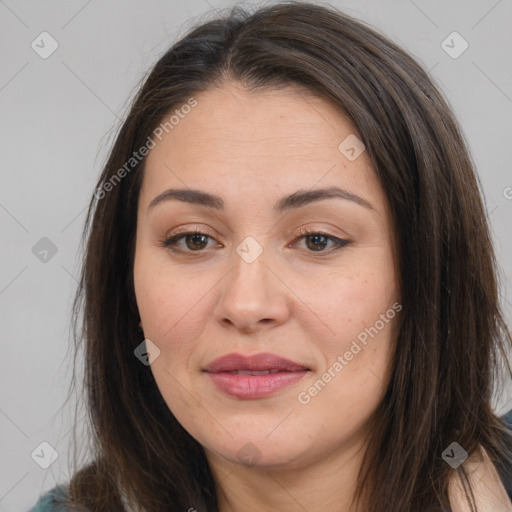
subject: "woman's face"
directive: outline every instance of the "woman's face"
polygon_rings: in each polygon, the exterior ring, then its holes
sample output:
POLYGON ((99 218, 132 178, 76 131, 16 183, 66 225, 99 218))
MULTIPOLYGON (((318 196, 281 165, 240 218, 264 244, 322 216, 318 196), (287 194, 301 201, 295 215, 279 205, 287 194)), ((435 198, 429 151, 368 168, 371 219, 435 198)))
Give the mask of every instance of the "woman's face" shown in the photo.
POLYGON ((400 306, 395 272, 390 217, 383 191, 353 128, 331 104, 293 88, 250 93, 231 83, 195 96, 196 107, 182 110, 178 122, 166 130, 148 155, 139 202, 134 273, 137 302, 152 361, 150 367, 164 400, 182 426, 205 447, 207 455, 234 463, 273 467, 295 467, 360 447, 370 417, 382 399, 388 380, 394 340, 393 334, 400 306), (225 365, 210 366, 219 357, 235 354, 246 357, 267 354, 255 359, 228 358, 225 365), (166 247, 163 241, 182 234, 166 247), (207 200, 199 193, 216 197, 207 200))

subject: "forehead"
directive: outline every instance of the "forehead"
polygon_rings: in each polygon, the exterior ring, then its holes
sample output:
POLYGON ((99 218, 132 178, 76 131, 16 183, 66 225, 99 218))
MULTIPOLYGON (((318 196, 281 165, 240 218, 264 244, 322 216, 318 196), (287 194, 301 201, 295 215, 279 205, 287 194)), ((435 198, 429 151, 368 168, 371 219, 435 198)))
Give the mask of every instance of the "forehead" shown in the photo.
MULTIPOLYGON (((238 148, 240 152, 251 151, 257 154, 259 149, 264 148, 272 149, 278 157, 290 148, 304 155, 314 152, 320 153, 337 142, 341 135, 355 133, 355 129, 333 105, 303 89, 293 86, 277 89, 250 91, 232 83, 228 83, 223 86, 205 91, 195 96, 198 105, 172 129, 175 141, 185 139, 194 140, 196 147, 210 146, 233 149, 238 148)), ((189 144, 185 147, 175 148, 190 150, 194 148, 189 144)))
POLYGON ((336 106, 302 88, 293 86, 277 89, 250 91, 234 83, 227 83, 220 87, 208 90, 194 96, 197 105, 166 133, 149 153, 146 162, 143 188, 157 194, 163 186, 174 186, 200 188, 214 184, 221 188, 237 183, 247 192, 280 188, 283 192, 299 184, 304 188, 342 185, 370 195, 380 194, 375 174, 364 151, 354 160, 342 152, 344 142, 360 139, 354 127, 336 106))

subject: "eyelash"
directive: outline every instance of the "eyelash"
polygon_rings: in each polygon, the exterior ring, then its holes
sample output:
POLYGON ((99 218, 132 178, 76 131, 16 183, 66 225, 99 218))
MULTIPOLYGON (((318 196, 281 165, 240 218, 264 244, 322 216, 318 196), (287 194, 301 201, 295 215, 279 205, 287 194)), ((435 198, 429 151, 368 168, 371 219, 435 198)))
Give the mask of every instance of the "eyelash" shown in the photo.
MULTIPOLYGON (((350 244, 350 241, 338 238, 321 231, 307 228, 299 230, 298 235, 295 239, 295 241, 305 238, 311 235, 318 235, 323 236, 334 242, 335 246, 329 250, 313 251, 307 251, 313 254, 330 254, 340 250, 350 244)), ((206 251, 202 249, 194 251, 192 250, 185 250, 176 248, 177 242, 189 235, 203 235, 213 240, 213 238, 206 233, 196 230, 191 230, 176 234, 160 241, 160 245, 165 248, 168 248, 175 252, 182 253, 200 253, 206 251)))

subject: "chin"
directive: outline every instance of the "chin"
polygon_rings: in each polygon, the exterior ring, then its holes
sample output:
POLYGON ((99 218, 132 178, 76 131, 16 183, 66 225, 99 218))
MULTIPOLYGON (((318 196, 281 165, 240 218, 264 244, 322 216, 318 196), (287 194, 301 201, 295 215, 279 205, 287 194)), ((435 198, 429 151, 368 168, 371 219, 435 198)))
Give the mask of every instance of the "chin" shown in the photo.
POLYGON ((289 436, 287 438, 288 443, 284 443, 282 438, 277 436, 273 439, 265 437, 269 432, 251 436, 233 433, 233 438, 228 437, 222 445, 211 443, 207 443, 215 453, 230 462, 244 466, 265 469, 275 469, 285 467, 288 469, 299 466, 305 462, 305 453, 311 452, 307 446, 301 446, 299 440, 289 436))

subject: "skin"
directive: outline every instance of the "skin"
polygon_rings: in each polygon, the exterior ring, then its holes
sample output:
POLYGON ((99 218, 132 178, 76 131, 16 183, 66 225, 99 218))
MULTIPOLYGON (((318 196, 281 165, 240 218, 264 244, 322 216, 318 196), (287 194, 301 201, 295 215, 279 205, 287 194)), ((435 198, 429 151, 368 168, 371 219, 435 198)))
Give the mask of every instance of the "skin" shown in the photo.
POLYGON ((161 394, 182 426, 203 445, 218 484, 220 511, 356 511, 351 505, 370 420, 382 398, 388 381, 398 313, 381 328, 343 368, 306 405, 298 400, 298 393, 306 391, 347 352, 360 333, 377 322, 399 299, 393 252, 393 235, 387 202, 365 151, 352 162, 338 150, 339 143, 357 131, 334 106, 295 87, 263 92, 248 92, 235 82, 195 95, 198 104, 148 154, 139 202, 134 273, 136 296, 145 336, 161 350, 150 366, 161 394), (302 380, 268 397, 249 400, 230 397, 218 391, 202 368, 218 357, 233 352, 249 355, 267 351, 298 362, 311 369, 302 380), (285 213, 275 214, 272 207, 281 197, 297 191, 339 186, 367 200, 372 208, 339 198, 324 199, 285 213), (148 210, 149 202, 168 188, 196 188, 224 198, 225 211, 177 201, 163 201, 148 210), (205 241, 182 238, 176 245, 181 255, 162 245, 161 241, 176 233, 177 227, 196 229, 209 236, 205 241), (325 246, 297 232, 302 226, 351 242, 337 251, 332 240, 325 246), (235 250, 249 236, 258 242, 264 251, 249 264, 235 250), (253 465, 244 465, 237 453, 244 447, 253 455, 253 465))
MULTIPOLYGON (((463 465, 467 473, 474 497, 476 506, 479 512, 510 512, 512 509, 512 504, 505 489, 502 484, 496 468, 493 464, 485 450, 481 449, 479 452, 475 452, 467 459, 463 465)), ((449 488, 450 502, 453 512, 471 512, 471 508, 466 501, 464 491, 464 487, 459 475, 457 473, 450 482, 449 488)))

